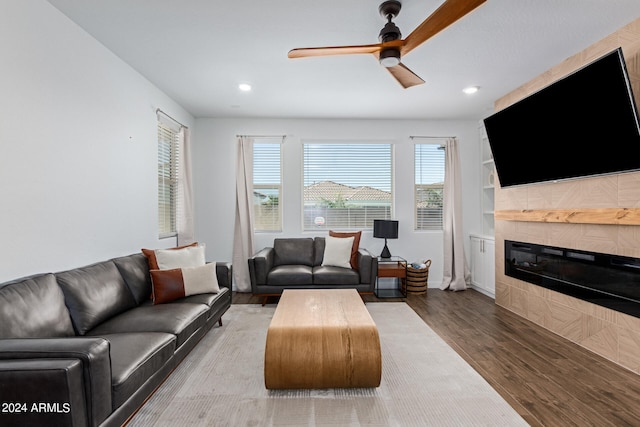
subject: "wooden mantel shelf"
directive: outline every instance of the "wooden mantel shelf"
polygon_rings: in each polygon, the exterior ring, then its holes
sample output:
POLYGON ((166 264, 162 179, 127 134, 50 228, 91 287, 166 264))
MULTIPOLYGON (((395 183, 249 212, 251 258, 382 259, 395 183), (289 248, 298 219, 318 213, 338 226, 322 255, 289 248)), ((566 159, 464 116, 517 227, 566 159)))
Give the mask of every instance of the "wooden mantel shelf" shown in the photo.
POLYGON ((591 209, 547 209, 525 210, 496 210, 493 217, 497 220, 535 222, 565 223, 588 224, 636 225, 640 225, 640 208, 593 208, 591 209))

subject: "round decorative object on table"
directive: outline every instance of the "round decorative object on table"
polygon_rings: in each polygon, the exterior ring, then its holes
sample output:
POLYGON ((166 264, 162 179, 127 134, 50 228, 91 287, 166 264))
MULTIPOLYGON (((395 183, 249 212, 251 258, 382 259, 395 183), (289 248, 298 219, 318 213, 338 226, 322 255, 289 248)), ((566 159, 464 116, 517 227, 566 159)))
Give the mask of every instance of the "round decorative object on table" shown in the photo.
POLYGON ((410 265, 407 265, 406 282, 406 290, 408 294, 427 294, 429 268, 431 264, 431 260, 427 260, 424 262, 425 268, 415 268, 410 265))

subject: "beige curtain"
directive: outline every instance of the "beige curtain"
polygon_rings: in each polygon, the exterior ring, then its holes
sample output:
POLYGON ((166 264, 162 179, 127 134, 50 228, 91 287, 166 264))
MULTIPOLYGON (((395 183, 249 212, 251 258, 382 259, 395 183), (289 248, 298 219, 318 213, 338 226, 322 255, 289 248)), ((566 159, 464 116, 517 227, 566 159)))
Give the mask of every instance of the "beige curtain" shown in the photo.
POLYGON ((470 280, 470 274, 464 252, 464 240, 462 232, 462 217, 461 184, 458 145, 456 138, 448 138, 445 145, 445 176, 443 202, 444 261, 443 272, 443 281, 440 288, 455 291, 465 290, 470 280))
POLYGON ((238 138, 236 177, 236 207, 233 254, 232 259, 235 290, 239 292, 251 292, 251 287, 248 266, 248 258, 254 253, 253 229, 253 138, 243 136, 238 138))
POLYGON ((190 143, 190 130, 182 125, 179 135, 181 144, 178 159, 178 174, 179 172, 178 183, 177 216, 177 242, 179 246, 189 244, 195 241, 193 198, 192 173, 190 143))

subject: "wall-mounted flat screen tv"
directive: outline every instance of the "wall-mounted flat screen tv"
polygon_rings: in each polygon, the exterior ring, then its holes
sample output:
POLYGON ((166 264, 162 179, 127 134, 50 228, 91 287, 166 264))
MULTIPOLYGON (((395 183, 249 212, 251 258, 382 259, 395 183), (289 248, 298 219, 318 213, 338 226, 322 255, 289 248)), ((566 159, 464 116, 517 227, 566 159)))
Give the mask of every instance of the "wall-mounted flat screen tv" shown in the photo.
POLYGON ((485 126, 500 185, 504 187, 596 175, 640 170, 640 129, 636 104, 633 95, 622 52, 619 48, 533 94, 484 119, 485 126))

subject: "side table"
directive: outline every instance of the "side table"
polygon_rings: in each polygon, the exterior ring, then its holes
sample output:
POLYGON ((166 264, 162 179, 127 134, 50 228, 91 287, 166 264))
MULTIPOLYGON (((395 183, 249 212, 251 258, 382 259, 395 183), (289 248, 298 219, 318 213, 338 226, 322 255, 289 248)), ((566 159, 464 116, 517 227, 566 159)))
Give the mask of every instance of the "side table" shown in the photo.
POLYGON ((406 297, 406 286, 407 262, 404 258, 397 256, 393 256, 389 258, 378 257, 378 269, 376 281, 376 289, 375 293, 378 298, 401 298, 406 297), (396 278, 396 288, 380 288, 379 278, 396 278))

